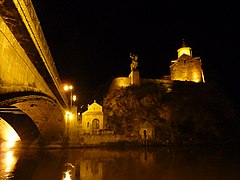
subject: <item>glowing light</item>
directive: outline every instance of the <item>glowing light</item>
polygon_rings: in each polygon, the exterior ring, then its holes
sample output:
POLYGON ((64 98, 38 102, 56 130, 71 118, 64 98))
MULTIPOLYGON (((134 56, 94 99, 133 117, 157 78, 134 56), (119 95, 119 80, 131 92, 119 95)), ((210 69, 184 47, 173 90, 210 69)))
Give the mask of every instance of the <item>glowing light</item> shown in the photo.
POLYGON ((66 91, 68 90, 68 86, 66 84, 64 87, 65 92, 66 91))
POLYGON ((20 139, 20 138, 16 132, 16 131, 12 129, 11 131, 8 131, 7 136, 7 141, 19 141, 20 139))
POLYGON ((64 179, 62 180, 71 180, 71 178, 70 171, 66 171, 65 173, 64 171, 64 179))
POLYGON ((1 150, 3 151, 7 151, 14 147, 16 142, 17 141, 4 141, 6 142, 2 142, 1 145, 1 150))
POLYGON ((71 85, 65 85, 64 88, 65 91, 72 90, 73 88, 73 86, 71 85))
POLYGON ((178 54, 178 59, 181 55, 185 54, 191 56, 192 56, 191 49, 190 47, 183 47, 177 50, 178 54))
POLYGON ((201 77, 199 75, 198 71, 196 69, 193 73, 193 82, 196 82, 197 83, 201 81, 201 77))
POLYGON ((14 147, 15 143, 15 141, 8 141, 7 143, 7 147, 10 148, 14 147))
MULTIPOLYGON (((64 91, 69 91, 69 89, 71 94, 70 95, 70 111, 72 107, 73 95, 72 97, 72 92, 73 86, 71 85, 65 85, 64 87, 64 91)), ((76 98, 76 97, 75 96, 75 98, 76 98)))
POLYGON ((7 151, 13 147, 14 147, 16 141, 20 141, 20 138, 16 132, 7 122, 0 118, 0 126, 1 128, 0 135, 4 141, 4 142, 1 143, 1 150, 3 151, 7 151))
POLYGON ((77 98, 76 95, 73 95, 72 99, 73 97, 73 101, 76 101, 77 98))
POLYGON ((17 133, 12 129, 12 130, 7 132, 6 139, 7 140, 6 144, 6 148, 10 149, 10 148, 14 147, 16 141, 19 141, 20 139, 17 133))
POLYGON ((73 114, 71 112, 67 111, 66 114, 66 120, 70 120, 73 119, 73 114))

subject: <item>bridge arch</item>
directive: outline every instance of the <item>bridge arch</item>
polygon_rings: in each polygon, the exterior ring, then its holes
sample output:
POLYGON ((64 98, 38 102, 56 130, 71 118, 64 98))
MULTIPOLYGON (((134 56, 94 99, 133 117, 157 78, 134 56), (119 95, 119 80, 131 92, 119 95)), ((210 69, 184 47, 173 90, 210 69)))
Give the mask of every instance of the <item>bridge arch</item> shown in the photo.
POLYGON ((25 92, 8 93, 0 96, 0 118, 6 122, 17 132, 23 143, 30 144, 38 145, 61 144, 64 138, 65 125, 64 116, 65 113, 64 110, 60 104, 52 98, 42 93, 35 92, 29 91, 25 92))

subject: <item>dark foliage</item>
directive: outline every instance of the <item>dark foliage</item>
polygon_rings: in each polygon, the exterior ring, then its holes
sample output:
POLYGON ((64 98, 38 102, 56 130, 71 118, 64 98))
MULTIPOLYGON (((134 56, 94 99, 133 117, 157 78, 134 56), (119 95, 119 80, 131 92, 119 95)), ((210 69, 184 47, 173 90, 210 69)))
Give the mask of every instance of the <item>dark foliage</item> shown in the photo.
POLYGON ((174 136, 178 139, 182 137, 188 139, 197 138, 194 140, 199 141, 209 142, 216 141, 224 141, 228 142, 234 140, 239 136, 238 132, 239 128, 239 120, 236 111, 232 102, 224 93, 220 88, 210 84, 204 83, 199 83, 199 84, 187 82, 174 82, 173 84, 172 91, 165 96, 164 103, 166 105, 170 108, 171 114, 171 127, 174 132, 174 136))
POLYGON ((155 128, 155 136, 158 141, 164 142, 168 141, 175 144, 178 143, 199 143, 226 142, 238 140, 239 136, 240 124, 233 104, 220 88, 211 84, 203 83, 181 82, 173 82, 171 92, 167 92, 166 88, 161 84, 150 83, 116 90, 108 94, 104 99, 103 106, 105 117, 111 129, 116 131, 117 134, 138 134, 139 126, 142 122, 149 121, 155 128))

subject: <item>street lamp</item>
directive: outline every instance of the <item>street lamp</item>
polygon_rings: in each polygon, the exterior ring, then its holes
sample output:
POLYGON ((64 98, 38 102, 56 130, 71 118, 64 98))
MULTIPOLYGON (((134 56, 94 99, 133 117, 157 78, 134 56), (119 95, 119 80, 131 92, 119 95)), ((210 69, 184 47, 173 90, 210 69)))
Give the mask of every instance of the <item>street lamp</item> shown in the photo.
POLYGON ((73 86, 71 85, 65 85, 64 88, 65 91, 69 91, 70 89, 70 111, 72 108, 72 99, 73 101, 72 92, 73 86))

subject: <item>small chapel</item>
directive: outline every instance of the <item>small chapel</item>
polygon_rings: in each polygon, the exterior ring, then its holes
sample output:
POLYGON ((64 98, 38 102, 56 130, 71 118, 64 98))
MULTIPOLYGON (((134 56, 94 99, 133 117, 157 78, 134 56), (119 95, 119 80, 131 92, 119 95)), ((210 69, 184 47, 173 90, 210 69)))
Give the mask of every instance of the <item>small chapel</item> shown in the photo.
POLYGON ((94 100, 94 102, 90 105, 88 105, 88 110, 82 113, 82 124, 81 122, 82 132, 84 134, 98 134, 100 130, 103 130, 105 126, 105 122, 104 121, 102 107, 100 104, 96 103, 96 100, 94 100))

